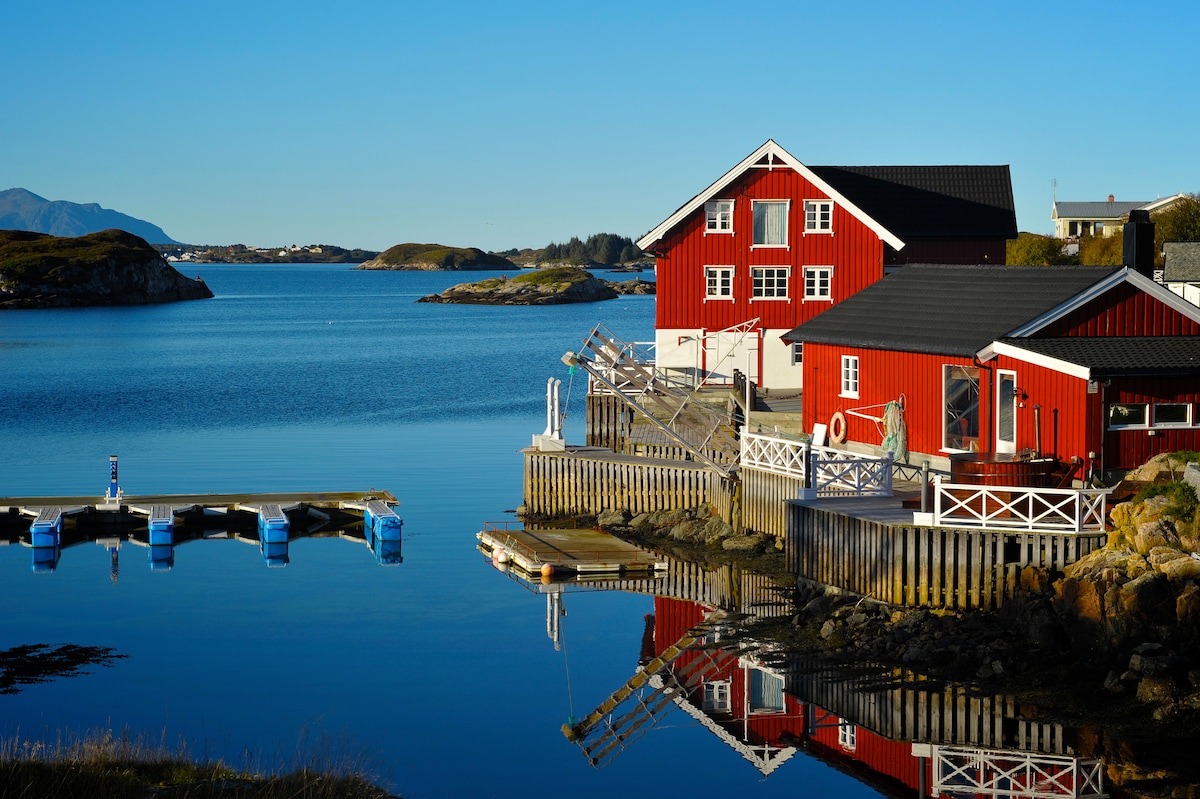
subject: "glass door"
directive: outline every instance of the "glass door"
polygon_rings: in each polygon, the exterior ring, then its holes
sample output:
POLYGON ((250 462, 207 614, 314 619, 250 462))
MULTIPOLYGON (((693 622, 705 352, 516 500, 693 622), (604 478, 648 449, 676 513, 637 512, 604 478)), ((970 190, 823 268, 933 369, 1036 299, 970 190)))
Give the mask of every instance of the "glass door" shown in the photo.
POLYGON ((1016 373, 1009 371, 998 371, 996 385, 996 453, 1016 453, 1016 412, 1018 400, 1017 394, 1016 373))

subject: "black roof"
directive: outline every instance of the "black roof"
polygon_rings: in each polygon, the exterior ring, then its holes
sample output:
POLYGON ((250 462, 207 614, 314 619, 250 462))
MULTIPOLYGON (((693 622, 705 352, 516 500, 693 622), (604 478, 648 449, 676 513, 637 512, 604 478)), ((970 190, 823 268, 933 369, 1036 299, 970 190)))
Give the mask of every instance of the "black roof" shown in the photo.
POLYGON ((949 165, 945 166, 818 166, 809 168, 863 211, 901 239, 962 237, 1015 238, 1018 234, 1009 167, 1005 165, 949 165))
POLYGON ((1034 339, 1004 339, 1003 343, 1037 354, 1089 368, 1093 378, 1152 375, 1200 375, 1200 336, 1176 336, 1172 337, 1077 337, 1034 339))
POLYGON ((886 350, 969 356, 1078 295, 1123 267, 956 265, 911 264, 901 268, 783 335, 783 340, 833 344, 886 350))

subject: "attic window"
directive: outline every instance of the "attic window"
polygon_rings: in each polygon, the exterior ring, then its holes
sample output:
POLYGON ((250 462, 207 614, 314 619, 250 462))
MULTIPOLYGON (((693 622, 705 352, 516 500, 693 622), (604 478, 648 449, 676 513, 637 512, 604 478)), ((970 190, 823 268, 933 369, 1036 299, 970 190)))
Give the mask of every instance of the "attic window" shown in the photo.
POLYGON ((788 243, 788 214, 789 202, 785 201, 752 201, 753 240, 752 247, 786 247, 788 243))
POLYGON ((822 200, 805 201, 805 233, 832 233, 832 213, 833 205, 832 201, 822 200))
POLYGON ((716 200, 705 203, 705 234, 733 234, 732 224, 734 200, 716 200))

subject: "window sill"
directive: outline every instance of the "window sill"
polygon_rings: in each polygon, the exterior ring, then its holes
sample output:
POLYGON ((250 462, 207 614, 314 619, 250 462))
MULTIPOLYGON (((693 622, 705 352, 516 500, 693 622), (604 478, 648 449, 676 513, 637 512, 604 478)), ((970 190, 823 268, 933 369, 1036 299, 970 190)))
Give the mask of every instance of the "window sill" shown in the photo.
POLYGON ((837 395, 839 398, 854 399, 856 400, 860 398, 859 392, 847 393, 844 392, 837 395))
POLYGON ((731 296, 729 297, 705 297, 704 300, 705 303, 712 302, 732 302, 736 299, 731 296))
POLYGON ((750 301, 751 303, 758 302, 791 302, 791 297, 752 297, 750 301))
POLYGON ((832 303, 833 301, 831 297, 806 297, 801 300, 805 303, 815 303, 819 302, 828 303, 832 303))
POLYGON ((835 231, 830 230, 807 230, 803 231, 803 236, 814 235, 824 235, 833 236, 835 231))
POLYGON ((751 244, 751 250, 762 249, 767 249, 790 250, 790 245, 782 244, 751 244))

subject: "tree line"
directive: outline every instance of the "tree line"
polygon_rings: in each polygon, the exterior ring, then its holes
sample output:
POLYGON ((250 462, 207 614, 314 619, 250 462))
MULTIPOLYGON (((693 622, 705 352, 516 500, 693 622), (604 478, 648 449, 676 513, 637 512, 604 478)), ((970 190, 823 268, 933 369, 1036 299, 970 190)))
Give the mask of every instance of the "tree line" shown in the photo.
POLYGON ((564 262, 578 264, 591 263, 609 265, 628 263, 639 260, 643 255, 630 238, 608 233, 592 234, 582 242, 577 236, 562 244, 551 242, 543 251, 542 260, 549 262, 564 262))
MULTIPOLYGON (((1012 265, 1079 265, 1092 266, 1121 265, 1123 261, 1123 230, 1118 229, 1108 236, 1086 236, 1078 239, 1078 253, 1067 254, 1063 240, 1032 233, 1020 233, 1017 239, 1008 241, 1006 245, 1006 263, 1012 265)), ((1163 264, 1163 242, 1200 241, 1200 193, 1194 193, 1186 196, 1169 207, 1150 216, 1155 226, 1155 265, 1161 268, 1163 264)))

